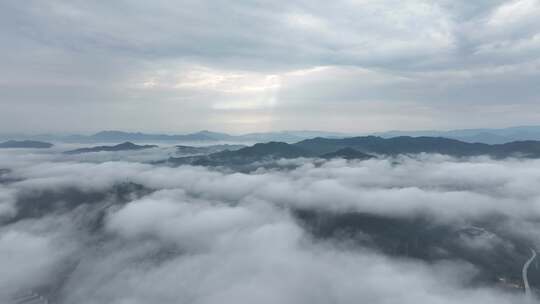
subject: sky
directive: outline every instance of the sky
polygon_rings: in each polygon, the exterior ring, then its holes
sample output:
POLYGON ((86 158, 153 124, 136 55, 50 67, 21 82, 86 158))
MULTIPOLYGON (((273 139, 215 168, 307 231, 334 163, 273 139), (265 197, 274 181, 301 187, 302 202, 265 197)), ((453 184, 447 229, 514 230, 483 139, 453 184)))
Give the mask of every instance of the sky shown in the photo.
POLYGON ((540 124, 540 0, 451 0, 429 1, 415 0, 257 1, 191 0, 175 1, 28 1, 6 0, 0 3, 0 131, 17 133, 88 133, 108 129, 133 131, 180 133, 207 129, 232 133, 302 129, 350 132, 366 132, 392 130, 449 129, 540 124))

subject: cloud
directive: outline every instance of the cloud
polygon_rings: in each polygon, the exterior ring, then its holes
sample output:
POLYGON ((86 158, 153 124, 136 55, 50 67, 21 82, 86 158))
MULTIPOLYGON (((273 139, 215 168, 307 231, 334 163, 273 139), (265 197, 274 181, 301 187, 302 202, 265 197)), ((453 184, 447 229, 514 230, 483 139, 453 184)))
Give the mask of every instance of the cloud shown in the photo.
POLYGON ((269 215, 263 216, 263 210, 251 210, 254 206, 237 206, 233 207, 220 203, 210 203, 203 200, 194 201, 185 195, 183 191, 162 190, 140 200, 132 202, 124 208, 113 214, 109 220, 108 228, 123 237, 135 239, 155 236, 167 243, 172 241, 188 251, 203 248, 212 247, 243 231, 252 229, 267 221, 271 223, 269 215))
MULTIPOLYGON (((466 217, 475 218, 494 212, 514 217, 540 216, 540 210, 537 205, 540 195, 534 186, 534 180, 540 178, 534 168, 538 165, 538 161, 513 159, 502 161, 479 157, 463 162, 445 156, 421 155, 416 157, 401 157, 394 159, 377 159, 359 162, 349 162, 342 160, 334 160, 318 164, 309 159, 299 159, 293 162, 295 169, 273 170, 259 170, 251 174, 212 171, 202 167, 185 166, 174 168, 122 161, 107 161, 100 163, 83 163, 71 161, 44 161, 40 158, 20 166, 10 174, 16 181, 5 187, 6 197, 14 191, 44 190, 72 187, 86 191, 103 191, 118 183, 131 182, 155 190, 166 189, 170 190, 181 189, 186 197, 233 203, 250 203, 258 201, 290 207, 320 208, 327 210, 353 210, 380 214, 409 216, 420 211, 431 214, 438 218, 452 219, 466 217)), ((284 162, 282 166, 288 167, 290 162, 284 162)), ((153 151, 159 156, 161 151, 153 151)))
POLYGON ((21 225, 12 225, 7 227, 3 227, 0 232, 0 264, 5 274, 0 281, 0 300, 7 301, 14 293, 25 292, 61 279, 61 271, 65 265, 64 263, 68 260, 72 249, 64 240, 60 239, 59 233, 65 232, 57 229, 59 227, 47 227, 47 221, 43 221, 36 223, 28 222, 21 225))
POLYGON ((87 132, 115 128, 135 130, 143 124, 148 131, 176 132, 210 128, 236 132, 300 128, 320 129, 320 122, 330 110, 337 119, 327 121, 328 129, 357 132, 391 129, 479 127, 534 123, 539 111, 535 85, 538 81, 538 0, 496 1, 350 1, 345 0, 330 3, 319 1, 231 3, 226 1, 190 1, 177 5, 168 1, 140 2, 126 4, 29 1, 23 5, 16 1, 2 2, 2 50, 0 55, 3 71, 0 75, 0 107, 2 130, 33 133, 37 129, 56 132, 87 132), (364 122, 352 126, 351 120, 364 122), (463 117, 463 113, 472 113, 470 117, 463 117))
MULTIPOLYGON (((365 214, 387 218, 411 220, 420 217, 428 218, 428 226, 451 227, 455 238, 448 240, 489 260, 494 255, 510 252, 518 263, 522 257, 517 244, 507 235, 516 235, 526 244, 537 239, 540 195, 534 181, 540 179, 537 160, 494 160, 487 158, 456 159, 439 155, 423 155, 361 161, 299 159, 280 162, 282 167, 245 174, 190 166, 174 168, 125 161, 75 162, 70 156, 19 154, 18 159, 6 150, 0 157, 0 165, 10 167, 12 180, 1 185, 0 197, 6 197, 17 212, 23 198, 31 194, 36 208, 50 200, 66 203, 48 205, 50 209, 40 214, 12 217, 0 227, 0 263, 11 279, 0 281, 0 298, 29 290, 52 296, 57 303, 215 303, 219 302, 306 303, 356 303, 360 301, 391 304, 397 300, 404 303, 526 303, 523 296, 492 285, 471 285, 484 270, 482 265, 456 257, 430 260, 401 257, 387 253, 375 243, 356 242, 355 236, 347 233, 325 239, 311 232, 295 213, 297 209, 318 212, 328 219, 335 215, 365 214), (120 197, 112 194, 114 186, 126 183, 138 184, 149 191, 120 197), (498 230, 479 233, 471 224, 496 219, 498 230)), ((369 241, 371 235, 367 232, 362 236, 369 241)))
POLYGON ((15 206, 15 194, 13 190, 11 189, 4 189, 4 187, 0 185, 0 218, 9 217, 13 216, 15 214, 16 210, 14 204, 15 206))

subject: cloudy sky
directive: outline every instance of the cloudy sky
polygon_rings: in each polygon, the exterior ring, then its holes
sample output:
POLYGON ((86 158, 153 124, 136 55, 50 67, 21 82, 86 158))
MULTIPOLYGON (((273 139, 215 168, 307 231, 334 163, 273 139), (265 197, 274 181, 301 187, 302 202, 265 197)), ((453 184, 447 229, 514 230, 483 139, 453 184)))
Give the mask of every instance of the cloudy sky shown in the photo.
POLYGON ((0 3, 0 127, 3 132, 92 132, 104 129, 155 132, 187 132, 206 129, 236 133, 290 129, 311 129, 352 132, 379 131, 393 129, 441 129, 538 124, 540 109, 540 0, 501 1, 497 0, 425 0, 247 1, 56 1, 27 1, 7 0, 0 3))

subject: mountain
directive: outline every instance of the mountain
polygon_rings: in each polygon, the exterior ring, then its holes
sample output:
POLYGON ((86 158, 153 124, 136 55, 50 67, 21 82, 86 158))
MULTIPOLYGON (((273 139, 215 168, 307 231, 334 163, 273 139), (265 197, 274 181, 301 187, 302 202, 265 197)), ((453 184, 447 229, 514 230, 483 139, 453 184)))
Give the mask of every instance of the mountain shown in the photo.
POLYGON ((337 151, 324 154, 319 157, 327 159, 341 158, 349 160, 356 159, 363 160, 367 159, 374 158, 374 156, 364 153, 361 152, 351 148, 344 148, 337 151))
POLYGON ((178 145, 176 146, 178 154, 189 155, 202 155, 214 153, 219 152, 226 150, 233 151, 246 147, 247 146, 241 145, 224 144, 222 145, 218 145, 202 146, 198 147, 192 146, 178 145))
POLYGON ((484 144, 475 144, 463 142, 456 140, 438 137, 413 137, 403 136, 385 139, 387 138, 372 136, 366 136, 362 137, 355 137, 340 139, 317 138, 301 141, 294 145, 318 155, 329 153, 345 148, 352 148, 364 153, 371 153, 385 155, 412 154, 425 153, 434 153, 445 154, 455 156, 469 156, 485 154, 489 154, 491 151, 490 145, 484 144))
POLYGON ((137 145, 130 142, 125 142, 120 144, 112 146, 100 146, 85 148, 77 149, 64 152, 66 154, 77 154, 94 152, 109 151, 121 151, 140 150, 158 147, 155 145, 137 145))
MULTIPOLYGON (((69 137, 64 137, 61 141, 81 142, 134 141, 218 141, 245 142, 265 142, 276 141, 280 142, 293 143, 307 139, 318 137, 329 138, 348 138, 352 136, 351 134, 335 132, 315 131, 299 131, 292 130, 288 131, 252 133, 240 135, 231 135, 224 133, 205 131, 181 135, 173 135, 134 133, 115 131, 103 131, 90 136, 82 136, 76 135, 69 137)), ((386 138, 390 138, 406 136, 417 137, 442 137, 471 143, 501 144, 516 141, 540 140, 540 126, 518 126, 514 127, 497 129, 463 129, 444 131, 431 130, 411 131, 393 131, 374 133, 368 135, 386 138)), ((45 135, 38 138, 38 140, 57 140, 55 139, 48 139, 45 135)))
POLYGON ((472 143, 502 144, 514 141, 540 140, 540 126, 519 126, 514 127, 495 129, 463 129, 444 131, 429 130, 421 131, 393 131, 374 133, 370 135, 379 136, 385 138, 389 138, 401 136, 415 136, 444 137, 472 143))
POLYGON ((335 132, 300 130, 291 130, 271 132, 264 132, 233 135, 205 130, 187 134, 156 134, 136 132, 128 132, 112 130, 99 132, 92 135, 65 135, 43 134, 35 135, 13 134, 0 134, 0 140, 6 140, 16 138, 22 140, 47 141, 53 141, 75 143, 94 143, 131 141, 139 142, 238 142, 254 143, 275 141, 280 142, 293 143, 308 139, 319 137, 328 138, 348 138, 358 135, 368 135, 386 138, 390 138, 406 136, 417 137, 442 137, 470 143, 500 144, 518 141, 540 140, 540 126, 517 126, 508 128, 492 129, 487 128, 479 129, 461 129, 445 131, 433 130, 405 131, 390 131, 384 132, 355 134, 335 132))
POLYGON ((109 141, 221 141, 230 140, 232 136, 227 134, 207 131, 202 131, 195 133, 183 135, 148 134, 142 133, 133 133, 118 131, 103 131, 87 137, 89 140, 106 142, 109 141))
POLYGON ((210 140, 219 141, 232 140, 236 137, 235 136, 224 133, 214 132, 206 130, 186 135, 183 136, 187 137, 191 137, 198 140, 210 140))
POLYGON ((474 283, 483 284, 498 284, 502 282, 513 283, 505 287, 514 286, 521 283, 521 270, 523 262, 527 260, 530 253, 529 247, 534 246, 527 241, 508 232, 502 224, 507 220, 503 217, 497 216, 459 225, 453 224, 444 224, 432 221, 429 216, 418 216, 414 218, 380 216, 372 214, 354 212, 342 213, 297 209, 292 214, 315 240, 347 240, 347 246, 353 246, 357 244, 363 247, 372 247, 389 255, 431 262, 450 260, 466 261, 477 268, 474 283), (486 250, 486 247, 471 245, 480 244, 492 246, 492 250, 486 250), (346 239, 342 236, 351 236, 346 239))
POLYGON ((317 137, 336 138, 340 138, 347 137, 349 134, 335 132, 313 131, 283 131, 279 132, 255 133, 245 134, 236 136, 235 138, 240 141, 257 142, 269 142, 273 141, 282 142, 292 143, 300 141, 306 139, 317 137))
POLYGON ((52 144, 47 142, 33 141, 28 140, 20 141, 11 140, 4 142, 0 143, 0 148, 50 148, 54 145, 52 144))
POLYGON ((503 144, 492 145, 479 143, 468 143, 457 140, 439 137, 413 137, 403 136, 391 138, 385 138, 372 136, 338 139, 317 138, 301 141, 294 145, 318 155, 329 153, 345 148, 352 148, 364 153, 368 153, 383 155, 416 154, 423 153, 434 153, 458 157, 487 155, 498 158, 513 157, 511 156, 536 158, 540 156, 540 141, 520 141, 503 144))
MULTIPOLYGON (((241 135, 231 135, 224 133, 215 132, 204 130, 199 132, 182 135, 144 134, 146 133, 133 133, 117 131, 103 131, 90 136, 84 139, 80 138, 77 140, 102 142, 113 141, 190 141, 202 141, 206 142, 215 141, 244 142, 263 142, 278 141, 290 143, 317 136, 332 137, 344 137, 344 134, 328 132, 308 131, 289 131, 261 133, 253 133, 241 135)), ((73 137, 70 139, 74 140, 77 139, 73 137)))
POLYGON ((205 130, 193 133, 185 134, 155 134, 136 132, 129 132, 110 130, 96 133, 92 135, 59 135, 45 134, 33 135, 11 134, 0 134, 0 139, 4 138, 8 139, 15 138, 32 140, 51 141, 74 143, 94 143, 131 141, 138 142, 236 142, 249 142, 247 143, 278 141, 292 143, 306 139, 316 137, 342 138, 350 135, 342 133, 318 131, 289 131, 258 133, 252 133, 240 135, 233 135, 205 130))
MULTIPOLYGON (((223 133, 204 131, 182 135, 168 135, 135 133, 131 133, 116 131, 108 131, 100 132, 85 138, 75 136, 70 139, 72 141, 92 141, 96 142, 113 141, 200 141, 221 141, 244 142, 265 142, 276 141, 280 142, 293 143, 317 137, 330 138, 351 138, 351 134, 335 132, 313 131, 299 131, 292 130, 288 131, 253 133, 239 135, 231 135, 223 133)), ((370 135, 385 138, 390 138, 406 136, 417 137, 442 137, 470 143, 501 144, 517 141, 540 140, 540 126, 518 126, 516 127, 493 129, 486 128, 480 129, 461 129, 445 131, 430 130, 418 131, 392 131, 368 134, 370 135)), ((48 140, 45 136, 38 140, 48 140)))
POLYGON ((166 162, 176 165, 188 164, 206 166, 223 166, 234 167, 238 169, 245 169, 245 167, 249 167, 258 162, 270 161, 283 158, 294 158, 312 156, 316 156, 303 149, 287 143, 279 142, 270 142, 268 143, 260 143, 247 147, 233 151, 227 150, 207 155, 199 156, 182 157, 174 158, 169 158, 166 162))
POLYGON ((317 138, 306 140, 293 144, 278 142, 260 143, 234 151, 223 151, 206 155, 170 158, 167 162, 176 165, 187 164, 209 166, 225 166, 237 168, 257 167, 257 163, 264 165, 272 160, 304 157, 358 159, 367 159, 376 157, 372 155, 393 156, 404 154, 435 153, 457 157, 465 157, 486 155, 495 158, 518 157, 540 158, 540 141, 520 141, 503 144, 492 145, 479 143, 469 143, 447 138, 435 137, 412 137, 402 136, 388 139, 374 136, 365 136, 340 139, 322 138, 317 138))
POLYGON ((307 152, 301 148, 297 147, 293 145, 281 142, 269 142, 267 143, 259 143, 252 146, 243 148, 236 151, 225 151, 213 154, 211 155, 229 156, 249 158, 252 157, 266 157, 289 158, 293 158, 298 157, 307 156, 307 152))
POLYGON ((220 141, 231 140, 232 136, 227 134, 208 131, 203 131, 182 135, 147 134, 143 133, 132 133, 117 131, 103 131, 90 136, 91 139, 97 141, 117 141, 122 140, 145 141, 220 141))

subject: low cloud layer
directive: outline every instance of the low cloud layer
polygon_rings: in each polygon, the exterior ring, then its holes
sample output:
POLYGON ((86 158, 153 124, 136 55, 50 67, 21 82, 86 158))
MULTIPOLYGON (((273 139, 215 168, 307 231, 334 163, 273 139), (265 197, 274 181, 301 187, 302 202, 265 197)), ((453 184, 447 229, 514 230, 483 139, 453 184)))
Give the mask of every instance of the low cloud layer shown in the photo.
MULTIPOLYGON (((532 244, 538 239, 537 221, 540 217, 540 192, 534 185, 540 178, 536 169, 540 164, 537 160, 518 160, 496 161, 481 157, 464 161, 436 155, 370 160, 359 162, 339 160, 324 162, 301 159, 281 162, 283 168, 256 171, 250 174, 218 171, 189 166, 174 168, 122 161, 83 163, 46 154, 39 156, 21 152, 17 159, 5 151, 0 157, 0 167, 5 168, 0 193, 0 266, 5 273, 0 283, 0 297, 7 299, 18 293, 30 290, 51 296, 56 303, 228 303, 236 302, 281 303, 396 303, 456 303, 518 303, 526 301, 519 290, 512 292, 488 284, 472 285, 480 270, 471 262, 453 258, 429 262, 385 254, 382 248, 355 243, 359 235, 322 239, 311 233, 295 214, 296 209, 332 214, 368 214, 399 219, 428 218, 432 223, 460 228, 496 215, 506 218, 501 224, 508 234, 516 235, 532 244), (299 166, 290 169, 291 162, 299 166)), ((508 241, 489 233, 481 237, 461 233, 458 239, 460 246, 487 255, 496 250, 517 250, 508 241)))

